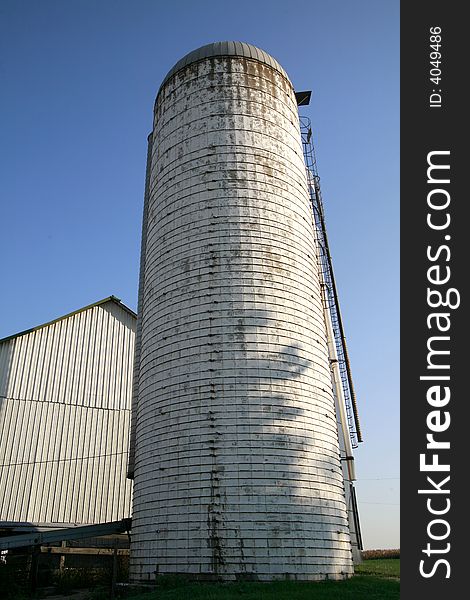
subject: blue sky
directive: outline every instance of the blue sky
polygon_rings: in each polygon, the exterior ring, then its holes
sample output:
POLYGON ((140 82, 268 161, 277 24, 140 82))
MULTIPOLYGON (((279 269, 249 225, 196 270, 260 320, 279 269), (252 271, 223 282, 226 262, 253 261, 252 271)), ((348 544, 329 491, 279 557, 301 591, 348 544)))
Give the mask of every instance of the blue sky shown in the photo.
POLYGON ((240 0, 232 3, 212 0, 165 2, 154 0, 3 0, 0 9, 0 162, 2 289, 0 296, 0 337, 34 326, 112 294, 136 309, 140 237, 147 136, 151 128, 154 97, 165 74, 185 53, 212 41, 239 40, 257 45, 275 57, 287 71, 297 90, 313 89, 312 103, 301 112, 312 119, 329 235, 365 440, 357 452, 358 495, 366 548, 399 547, 399 410, 398 383, 399 230, 399 0, 318 1, 240 0))

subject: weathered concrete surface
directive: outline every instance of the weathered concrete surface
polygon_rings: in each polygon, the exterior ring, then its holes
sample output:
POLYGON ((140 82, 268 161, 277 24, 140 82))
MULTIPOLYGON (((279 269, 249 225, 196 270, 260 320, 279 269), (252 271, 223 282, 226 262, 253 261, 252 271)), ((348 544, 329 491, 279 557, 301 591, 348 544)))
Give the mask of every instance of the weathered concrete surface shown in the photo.
POLYGON ((211 57, 187 66, 167 80, 156 103, 149 192, 142 313, 142 338, 137 417, 131 576, 135 580, 153 579, 156 573, 185 573, 202 577, 269 579, 287 577, 302 579, 342 578, 352 574, 351 548, 319 281, 314 234, 306 182, 295 99, 291 83, 272 66, 242 57, 211 57))

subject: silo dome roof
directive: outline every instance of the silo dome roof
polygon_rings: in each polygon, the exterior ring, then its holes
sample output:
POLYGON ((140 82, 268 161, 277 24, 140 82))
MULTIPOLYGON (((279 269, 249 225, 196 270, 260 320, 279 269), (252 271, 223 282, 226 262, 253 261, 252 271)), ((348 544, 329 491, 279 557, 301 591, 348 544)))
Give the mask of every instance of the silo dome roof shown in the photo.
POLYGON ((249 58, 265 63, 278 71, 289 80, 287 73, 275 59, 264 51, 253 45, 237 41, 225 41, 221 42, 216 42, 205 45, 189 53, 176 63, 163 80, 159 92, 168 79, 182 69, 193 63, 209 57, 235 56, 249 58))

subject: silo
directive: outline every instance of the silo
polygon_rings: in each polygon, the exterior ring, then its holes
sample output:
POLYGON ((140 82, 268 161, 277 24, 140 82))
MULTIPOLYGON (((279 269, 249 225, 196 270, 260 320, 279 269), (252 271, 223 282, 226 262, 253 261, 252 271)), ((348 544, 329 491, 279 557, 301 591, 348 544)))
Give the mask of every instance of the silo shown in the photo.
POLYGON ((134 500, 131 551, 131 579, 152 581, 157 574, 181 573, 200 578, 269 580, 283 578, 306 580, 349 577, 353 572, 349 532, 315 239, 293 86, 283 68, 267 53, 243 42, 224 42, 207 45, 187 55, 170 70, 157 95, 148 159, 140 285, 138 391, 134 404, 134 500))

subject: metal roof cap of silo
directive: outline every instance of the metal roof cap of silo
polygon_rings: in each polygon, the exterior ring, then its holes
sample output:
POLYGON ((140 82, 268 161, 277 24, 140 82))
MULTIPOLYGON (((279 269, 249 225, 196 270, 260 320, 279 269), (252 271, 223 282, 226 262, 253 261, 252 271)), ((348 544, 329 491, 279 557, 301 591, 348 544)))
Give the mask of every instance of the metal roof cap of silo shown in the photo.
POLYGON ((286 72, 278 62, 270 55, 256 46, 238 41, 224 41, 208 44, 190 52, 177 62, 165 77, 159 89, 157 96, 167 81, 179 71, 191 64, 210 57, 219 57, 232 56, 243 57, 253 59, 266 64, 278 71, 290 81, 286 72))

